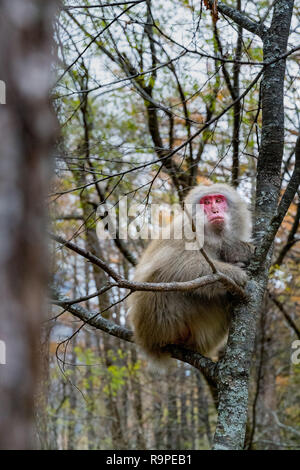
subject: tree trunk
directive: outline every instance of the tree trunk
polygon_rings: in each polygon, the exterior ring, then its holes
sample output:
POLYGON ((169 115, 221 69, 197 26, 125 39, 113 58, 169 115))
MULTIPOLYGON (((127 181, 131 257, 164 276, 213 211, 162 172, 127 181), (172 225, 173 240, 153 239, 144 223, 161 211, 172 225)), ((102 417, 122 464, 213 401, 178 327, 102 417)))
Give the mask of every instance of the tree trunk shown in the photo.
MULTIPOLYGON (((271 261, 272 248, 267 256, 259 258, 259 252, 260 244, 269 226, 271 219, 276 213, 281 184, 281 166, 283 154, 284 132, 284 86, 285 60, 283 59, 265 68, 261 89, 262 103, 262 132, 261 145, 257 168, 257 188, 254 236, 258 247, 257 254, 250 268, 250 279, 247 285, 248 302, 239 303, 234 310, 226 352, 219 366, 219 410, 218 422, 214 440, 214 449, 219 450, 243 449, 247 419, 248 401, 248 388, 251 360, 254 347, 256 324, 256 315, 261 309, 267 284, 268 274, 271 261)), ((270 61, 285 53, 288 39, 294 0, 278 0, 274 7, 272 22, 270 28, 264 36, 264 61, 270 61)))

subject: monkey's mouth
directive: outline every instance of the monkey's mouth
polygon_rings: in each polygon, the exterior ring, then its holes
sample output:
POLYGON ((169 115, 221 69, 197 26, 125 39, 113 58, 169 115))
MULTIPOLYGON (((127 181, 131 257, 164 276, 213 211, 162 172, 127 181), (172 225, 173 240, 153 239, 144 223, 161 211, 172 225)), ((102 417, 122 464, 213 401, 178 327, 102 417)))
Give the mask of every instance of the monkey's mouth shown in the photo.
POLYGON ((210 219, 210 222, 214 224, 214 223, 219 224, 224 223, 224 218, 221 216, 217 216, 215 217, 210 219))

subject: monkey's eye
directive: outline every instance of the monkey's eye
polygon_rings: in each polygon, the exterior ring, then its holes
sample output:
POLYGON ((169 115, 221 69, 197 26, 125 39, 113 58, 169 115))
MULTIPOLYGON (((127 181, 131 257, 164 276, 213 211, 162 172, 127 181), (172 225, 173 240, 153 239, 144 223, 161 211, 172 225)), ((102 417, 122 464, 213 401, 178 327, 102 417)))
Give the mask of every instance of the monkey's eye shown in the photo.
POLYGON ((226 200, 224 196, 220 195, 218 196, 216 196, 215 201, 217 203, 222 203, 226 200))
POLYGON ((205 205, 209 205, 211 201, 209 199, 205 199, 204 202, 205 205))

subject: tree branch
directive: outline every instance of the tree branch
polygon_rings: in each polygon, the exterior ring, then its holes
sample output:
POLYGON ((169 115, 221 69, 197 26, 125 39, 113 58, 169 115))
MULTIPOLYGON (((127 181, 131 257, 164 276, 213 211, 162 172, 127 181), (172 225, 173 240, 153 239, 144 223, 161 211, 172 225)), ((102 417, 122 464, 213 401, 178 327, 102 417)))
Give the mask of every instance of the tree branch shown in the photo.
POLYGON ((246 299, 245 291, 230 278, 226 275, 218 272, 214 274, 200 277, 189 281, 179 282, 154 283, 129 281, 122 277, 118 273, 102 260, 90 252, 83 249, 77 245, 71 242, 66 240, 62 237, 54 234, 50 234, 51 238, 66 247, 77 253, 87 259, 95 265, 99 267, 117 282, 118 287, 128 289, 132 291, 155 291, 159 292, 172 291, 185 291, 194 290, 201 287, 219 282, 220 282, 225 286, 228 291, 242 299, 246 299))
MULTIPOLYGON (((70 302, 63 299, 56 300, 53 300, 53 303, 63 308, 84 322, 94 327, 111 335, 129 342, 134 343, 132 331, 124 327, 122 327, 111 321, 106 319, 96 312, 94 311, 89 311, 80 306, 74 306, 70 305, 70 302)), ((217 363, 215 363, 210 359, 196 352, 184 348, 177 345, 167 345, 164 349, 169 352, 173 358, 186 362, 198 369, 209 379, 214 382, 216 381, 216 375, 217 363)))
MULTIPOLYGON (((234 21, 234 22, 248 31, 257 35, 262 38, 267 32, 267 28, 262 24, 256 22, 247 17, 244 13, 242 13, 231 7, 221 2, 217 2, 217 9, 224 15, 228 17, 234 21)), ((213 8, 214 0, 208 0, 209 6, 213 8)))

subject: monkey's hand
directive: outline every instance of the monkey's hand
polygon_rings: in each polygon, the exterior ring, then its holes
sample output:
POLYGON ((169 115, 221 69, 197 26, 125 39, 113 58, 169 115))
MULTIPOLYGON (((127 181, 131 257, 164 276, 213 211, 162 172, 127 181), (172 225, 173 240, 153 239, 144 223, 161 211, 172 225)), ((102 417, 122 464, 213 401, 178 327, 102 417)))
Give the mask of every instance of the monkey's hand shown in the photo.
MULTIPOLYGON (((213 263, 218 273, 225 275, 237 284, 242 287, 245 285, 248 279, 246 271, 239 267, 239 266, 214 259, 213 263)), ((197 293, 206 295, 208 298, 212 298, 216 295, 225 295, 228 291, 228 286, 220 281, 215 282, 215 283, 203 286, 193 292, 196 294, 197 293)), ((207 264, 205 262, 202 266, 202 271, 200 275, 204 276, 210 274, 211 274, 211 269, 207 268, 207 264)), ((193 278, 197 277, 196 273, 193 278)))
POLYGON ((239 285, 243 287, 246 283, 248 279, 247 273, 240 267, 236 264, 231 266, 231 269, 227 275, 234 281, 239 285))
POLYGON ((235 265, 241 268, 246 268, 249 264, 252 255, 254 251, 254 247, 250 243, 239 241, 237 241, 233 244, 229 244, 228 242, 224 241, 222 245, 221 252, 220 256, 222 261, 235 265))
POLYGON ((222 262, 217 262, 219 263, 214 263, 216 268, 219 272, 224 274, 230 278, 239 285, 243 287, 246 283, 248 279, 247 273, 240 267, 235 264, 226 263, 222 262))
POLYGON ((238 262, 234 264, 236 265, 234 266, 237 266, 241 268, 246 268, 249 263, 247 264, 243 262, 238 262))

